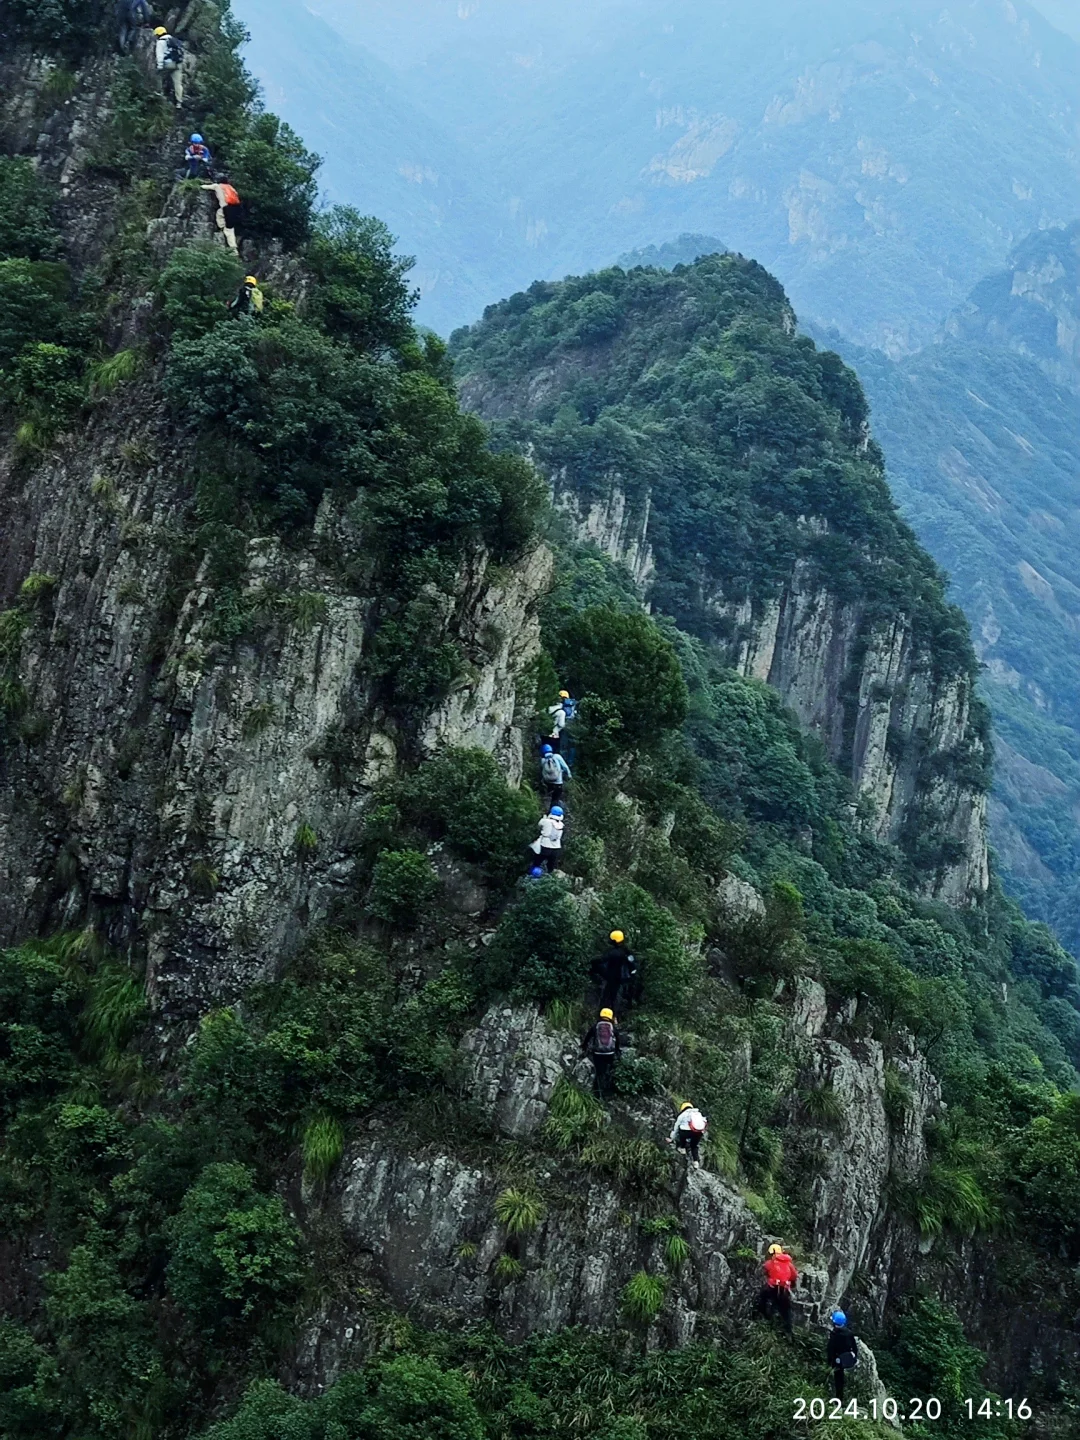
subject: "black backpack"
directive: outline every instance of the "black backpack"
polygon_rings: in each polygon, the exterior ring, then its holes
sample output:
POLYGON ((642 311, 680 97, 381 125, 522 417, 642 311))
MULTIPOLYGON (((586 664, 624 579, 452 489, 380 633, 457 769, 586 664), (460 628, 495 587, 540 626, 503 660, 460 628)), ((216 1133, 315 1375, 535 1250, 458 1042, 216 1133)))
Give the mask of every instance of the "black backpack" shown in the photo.
POLYGON ((170 36, 167 41, 165 53, 165 60, 177 66, 181 64, 183 59, 183 48, 180 41, 174 37, 170 36))

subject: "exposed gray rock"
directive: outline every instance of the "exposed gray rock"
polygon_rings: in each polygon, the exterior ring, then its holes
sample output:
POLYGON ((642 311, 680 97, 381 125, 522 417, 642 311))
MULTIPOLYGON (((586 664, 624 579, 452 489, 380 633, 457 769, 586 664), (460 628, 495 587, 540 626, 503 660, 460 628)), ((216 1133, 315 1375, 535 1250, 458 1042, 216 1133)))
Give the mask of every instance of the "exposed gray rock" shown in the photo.
POLYGON ((940 777, 927 793, 921 767, 926 754, 948 755, 973 741, 971 684, 966 677, 935 680, 918 651, 909 618, 899 615, 888 625, 868 628, 858 607, 841 601, 822 585, 806 562, 798 562, 779 595, 767 602, 733 604, 716 595, 712 608, 732 624, 738 637, 729 658, 743 674, 766 682, 777 689, 802 722, 821 737, 835 761, 850 755, 852 779, 859 793, 873 802, 873 829, 878 838, 896 842, 917 798, 925 823, 962 847, 961 859, 945 864, 930 886, 935 896, 953 905, 971 904, 985 894, 989 884, 986 796, 940 777))
POLYGON ((466 1058, 466 1083, 472 1100, 500 1132, 517 1140, 529 1136, 543 1123, 554 1088, 562 1076, 572 1077, 581 1054, 575 1037, 551 1031, 534 1007, 489 1009, 477 1027, 466 1034, 459 1047, 466 1058))
MULTIPOLYGON (((397 1303, 406 1306, 441 1306, 469 1314, 489 1313, 512 1339, 576 1324, 607 1326, 618 1317, 623 1287, 639 1268, 663 1269, 658 1242, 644 1236, 627 1199, 605 1183, 583 1174, 571 1203, 550 1206, 543 1222, 518 1247, 525 1274, 510 1284, 501 1284, 494 1268, 508 1241, 492 1210, 501 1185, 493 1172, 464 1164, 443 1153, 411 1156, 370 1142, 354 1149, 344 1166, 339 1208, 350 1241, 372 1259, 375 1273, 397 1303)), ((672 1200, 691 1246, 692 1260, 671 1280, 670 1297, 657 1327, 667 1340, 691 1336, 700 1312, 750 1313, 758 1280, 741 1266, 736 1276, 723 1251, 733 1246, 760 1249, 765 1238, 743 1199, 717 1178, 704 1172, 689 1172, 672 1200)))
POLYGON ((716 899, 726 919, 736 924, 756 918, 764 918, 766 911, 764 899, 758 890, 750 883, 733 874, 725 874, 716 886, 716 899))
POLYGON ((826 993, 823 986, 809 977, 800 975, 796 981, 791 1016, 792 1027, 807 1039, 814 1039, 821 1035, 828 1018, 828 1007, 826 993))

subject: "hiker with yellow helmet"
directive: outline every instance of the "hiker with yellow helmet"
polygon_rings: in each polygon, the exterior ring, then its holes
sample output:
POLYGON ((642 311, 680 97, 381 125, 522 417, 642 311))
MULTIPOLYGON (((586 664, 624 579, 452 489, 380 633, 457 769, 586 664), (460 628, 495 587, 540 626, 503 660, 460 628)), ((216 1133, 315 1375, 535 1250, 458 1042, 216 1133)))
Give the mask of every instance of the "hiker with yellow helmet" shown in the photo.
POLYGON ((162 86, 167 99, 169 87, 172 89, 174 102, 177 109, 181 108, 183 101, 183 63, 184 53, 183 46, 179 39, 169 33, 164 26, 158 26, 155 30, 155 62, 157 71, 162 78, 162 86))
POLYGON ((235 318, 246 316, 253 318, 263 313, 264 297, 255 275, 248 275, 228 306, 230 314, 235 318))
POLYGON ((620 1049, 620 1040, 617 1021, 611 1008, 606 1006, 600 1010, 598 1019, 587 1033, 582 1043, 582 1052, 590 1054, 594 1069, 594 1087, 597 1097, 603 1101, 611 1091, 614 1069, 620 1049))
POLYGON ((594 980, 600 985, 600 1005, 624 1011, 632 998, 638 971, 636 960, 630 952, 623 931, 616 929, 609 934, 609 946, 593 967, 594 980))
POLYGON ((552 730, 546 741, 552 748, 555 753, 560 753, 563 733, 569 720, 570 716, 567 710, 567 704, 573 705, 568 691, 560 690, 558 699, 555 704, 549 707, 548 712, 551 717, 552 730))
POLYGON ((700 1169, 700 1143, 708 1128, 708 1121, 704 1114, 690 1102, 686 1100, 681 1105, 668 1141, 684 1152, 693 1168, 700 1169))

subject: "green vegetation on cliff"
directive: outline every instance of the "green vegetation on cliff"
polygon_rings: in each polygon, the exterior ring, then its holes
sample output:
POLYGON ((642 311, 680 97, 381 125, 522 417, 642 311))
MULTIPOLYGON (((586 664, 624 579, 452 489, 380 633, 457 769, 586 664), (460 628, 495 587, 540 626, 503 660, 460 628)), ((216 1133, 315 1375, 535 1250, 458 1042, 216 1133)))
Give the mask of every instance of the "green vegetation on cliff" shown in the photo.
MULTIPOLYGON (((612 1440, 783 1440, 797 1397, 823 1393, 820 1336, 789 1345, 743 1317, 714 1316, 696 1345, 651 1351, 642 1333, 665 1320, 679 1270, 701 1260, 670 1222, 680 1175, 628 1102, 694 1094, 713 1116, 705 1167, 728 1180, 762 1224, 806 1248, 822 1134, 838 1122, 835 1095, 807 1084, 787 1029, 794 982, 815 979, 843 1014, 845 1044, 880 1043, 889 1063, 920 1045, 944 1083, 949 1109, 934 1122, 927 1180, 886 1199, 891 1218, 931 1247, 919 1283, 946 1292, 961 1238, 984 1245, 994 1304, 1041 1303, 1048 1327, 1075 1302, 1059 1271, 1078 1262, 1077 997, 1060 950, 993 893, 985 909, 960 912, 918 898, 900 854, 866 838, 846 781, 765 686, 726 670, 699 638, 642 612, 628 577, 599 554, 556 539, 560 578, 543 611, 543 652, 517 698, 525 731, 566 675, 581 697, 566 873, 523 888, 519 877, 540 806, 531 775, 512 790, 491 754, 453 748, 370 786, 346 741, 324 758, 358 797, 351 875, 332 917, 285 967, 267 955, 267 980, 180 1038, 146 1000, 147 936, 136 916, 122 955, 103 943, 107 908, 92 900, 61 932, 0 951, 0 1200, 6 1220, 0 1353, 0 1432, 6 1440, 340 1440, 344 1436, 417 1440, 553 1440, 571 1430, 612 1440), (665 1239, 663 1268, 636 1274, 608 1333, 569 1332, 512 1345, 474 1313, 462 1325, 410 1324, 380 1290, 333 1208, 340 1163, 372 1124, 390 1145, 449 1150, 499 1168, 506 1245, 490 1272, 507 1289, 526 1271, 526 1237, 554 1212, 568 1214, 587 1180, 614 1186, 627 1225, 665 1239), (565 1036, 583 1016, 590 958, 615 923, 628 930, 643 967, 634 1059, 621 1067, 611 1116, 567 1080, 532 1144, 506 1143, 476 1112, 463 1085, 459 1039, 495 1003, 542 1005, 548 1025, 565 1036), (306 1336, 344 1305, 361 1333, 360 1362, 317 1399, 289 1392, 306 1336), (734 877, 764 899, 740 919, 719 892, 734 877), (462 876, 479 893, 479 909, 452 903, 462 876)), ((237 274, 221 247, 180 247, 160 267, 140 248, 135 290, 108 305, 154 296, 141 404, 170 407, 193 519, 184 558, 206 595, 222 660, 235 661, 245 624, 244 555, 253 536, 310 546, 326 496, 353 513, 352 543, 328 548, 344 584, 371 598, 370 692, 412 736, 470 659, 445 618, 460 571, 482 551, 509 562, 540 535, 541 485, 523 460, 488 450, 484 427, 458 410, 443 348, 410 329, 404 269, 381 226, 345 211, 314 218, 292 181, 283 184, 305 284, 273 289, 262 321, 230 319, 223 307, 237 274)), ((708 371, 732 404, 690 403, 690 371, 673 366, 672 414, 647 419, 661 449, 684 422, 713 466, 713 442, 729 461, 730 490, 700 483, 694 520, 715 536, 722 573, 774 581, 799 553, 868 587, 867 553, 919 604, 942 664, 968 665, 967 638, 941 603, 936 576, 897 522, 872 457, 861 456, 862 397, 845 371, 787 337, 783 297, 761 270, 731 271, 775 323, 741 327, 708 371), (835 559, 793 521, 810 495, 829 507, 839 540, 835 559), (744 407, 759 441, 744 446, 737 430, 744 407), (825 480, 849 487, 839 507, 825 480)), ((909 1393, 978 1380, 979 1354, 914 1294, 872 1337, 909 1393)), ((206 113, 272 146, 281 133, 244 109, 245 82, 230 36, 206 39, 206 113)), ((19 684, 19 641, 49 577, 38 576, 7 616, 0 658, 19 684)), ((321 839, 305 819, 288 829, 291 860, 307 864, 321 839)), ((868 1421, 810 1422, 811 1437, 877 1434, 868 1421)), ((602 297, 573 313, 589 337, 613 323, 602 297)), ((910 1101, 898 1071, 888 1094, 899 1127, 910 1101)), ((191 880, 212 898, 219 878, 203 860, 191 880)), ((728 1258, 752 1293, 755 1256, 728 1258)), ((612 416, 614 443, 637 444, 631 423, 612 416)))

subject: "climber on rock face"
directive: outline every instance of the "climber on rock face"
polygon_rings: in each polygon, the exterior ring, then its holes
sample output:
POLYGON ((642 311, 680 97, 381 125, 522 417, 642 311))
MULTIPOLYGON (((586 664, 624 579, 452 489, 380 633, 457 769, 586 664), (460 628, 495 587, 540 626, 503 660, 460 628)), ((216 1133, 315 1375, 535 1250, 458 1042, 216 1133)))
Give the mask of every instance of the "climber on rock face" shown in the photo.
POLYGON ((673 1143, 686 1154, 690 1163, 694 1169, 700 1169, 700 1143, 706 1132, 709 1120, 690 1102, 684 1102, 681 1106, 667 1143, 673 1143))
POLYGON ((583 1039, 582 1051, 591 1055, 594 1068, 594 1085, 597 1098, 604 1099, 610 1093, 614 1068, 620 1049, 620 1038, 613 1011, 608 1006, 600 1010, 599 1017, 583 1039))
POLYGON ((565 730, 569 717, 565 708, 565 702, 569 697, 569 691, 560 691, 559 699, 555 705, 549 707, 548 713, 551 717, 552 729, 548 742, 557 753, 561 748, 563 731, 565 730))
POLYGON ((555 805, 548 814, 540 818, 538 842, 534 842, 543 863, 549 872, 557 870, 560 862, 564 827, 564 813, 561 806, 555 805))
POLYGON ((827 1359, 832 1368, 834 1391, 836 1398, 843 1400, 847 1374, 858 1366, 858 1353, 856 1336, 849 1326, 846 1314, 838 1309, 833 1312, 830 1318, 831 1326, 827 1344, 827 1359))
POLYGON ((152 15, 147 0, 117 0, 114 11, 118 32, 118 49, 121 54, 127 54, 138 29, 152 22, 152 15))
POLYGON ((239 195, 233 186, 226 181, 216 181, 203 184, 202 188, 213 192, 218 203, 215 219, 215 223, 223 235, 229 247, 234 253, 239 253, 235 230, 241 215, 241 203, 239 195))
MULTIPOLYGON (((181 108, 183 101, 183 46, 177 38, 169 34, 165 27, 159 25, 155 30, 155 60, 157 72, 162 76, 163 88, 167 96, 165 81, 169 82, 176 108, 181 108)), ((188 178, 195 178, 190 170, 188 178)))
POLYGON ((193 133, 190 138, 184 154, 185 168, 185 178, 190 179, 196 179, 204 168, 208 174, 212 163, 212 157, 209 148, 205 143, 201 134, 193 133))
POLYGON ((264 306, 264 297, 255 276, 248 275, 227 308, 233 317, 262 315, 264 306))
POLYGON ((562 755, 555 752, 550 744, 544 744, 541 751, 541 777, 551 804, 561 803, 563 796, 563 787, 572 777, 570 769, 562 755))
POLYGON ((798 1280, 798 1273, 794 1263, 781 1244, 769 1245, 768 1257, 763 1266, 763 1270, 766 1283, 759 1297, 759 1308, 764 1316, 769 1317, 774 1310, 778 1313, 788 1334, 792 1334, 791 1293, 798 1280))
POLYGON ((599 981, 601 988, 600 1003, 605 1006, 612 1006, 625 1010, 633 998, 638 972, 636 960, 630 952, 622 930, 613 930, 609 937, 609 947, 594 967, 594 978, 599 981))

